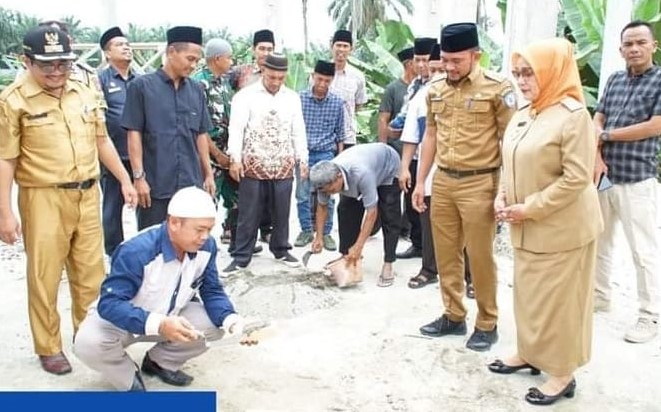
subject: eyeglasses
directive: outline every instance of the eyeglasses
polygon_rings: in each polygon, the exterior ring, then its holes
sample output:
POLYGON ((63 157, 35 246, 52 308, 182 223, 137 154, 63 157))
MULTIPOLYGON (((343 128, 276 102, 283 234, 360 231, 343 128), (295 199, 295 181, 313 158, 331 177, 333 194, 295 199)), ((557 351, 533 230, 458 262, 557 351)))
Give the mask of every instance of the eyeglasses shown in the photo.
POLYGON ((72 70, 74 62, 69 60, 53 61, 55 62, 44 63, 32 60, 32 64, 38 67, 40 71, 46 74, 52 74, 57 70, 62 73, 67 72, 72 70))
POLYGON ((518 80, 520 78, 524 78, 522 79, 527 80, 533 77, 534 77, 534 72, 532 68, 523 68, 520 70, 512 70, 511 74, 512 74, 513 78, 518 80))

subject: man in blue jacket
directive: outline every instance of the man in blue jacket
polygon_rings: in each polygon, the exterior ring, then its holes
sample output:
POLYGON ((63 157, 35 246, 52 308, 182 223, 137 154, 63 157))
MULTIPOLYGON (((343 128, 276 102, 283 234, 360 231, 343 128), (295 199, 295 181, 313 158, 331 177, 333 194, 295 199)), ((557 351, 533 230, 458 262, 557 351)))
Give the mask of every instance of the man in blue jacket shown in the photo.
POLYGON ((110 273, 101 286, 100 297, 96 305, 92 305, 75 338, 74 349, 77 356, 89 367, 100 372, 118 390, 145 391, 142 375, 124 349, 135 342, 157 342, 144 357, 141 369, 144 374, 158 376, 163 382, 177 386, 188 386, 194 378, 180 370, 186 361, 207 351, 206 341, 220 339, 225 334, 242 335, 243 319, 238 315, 219 281, 216 264, 217 246, 210 232, 215 223, 216 209, 210 194, 196 187, 188 187, 177 191, 168 205, 166 222, 141 232, 135 237, 121 244, 114 253, 110 273))

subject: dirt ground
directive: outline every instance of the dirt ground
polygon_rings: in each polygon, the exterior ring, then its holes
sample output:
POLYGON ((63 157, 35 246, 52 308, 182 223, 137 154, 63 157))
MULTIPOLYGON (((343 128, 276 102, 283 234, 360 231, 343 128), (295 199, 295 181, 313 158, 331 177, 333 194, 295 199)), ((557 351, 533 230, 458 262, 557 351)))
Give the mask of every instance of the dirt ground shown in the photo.
MULTIPOLYGON (((438 285, 412 291, 406 285, 406 279, 418 270, 421 259, 401 260, 394 264, 398 275, 393 287, 380 288, 375 285, 382 258, 381 236, 370 239, 365 251, 365 282, 356 288, 341 290, 328 286, 321 274, 315 270, 337 255, 327 252, 310 260, 311 271, 289 268, 273 260, 267 251, 254 259, 247 272, 223 280, 240 314, 273 322, 276 334, 255 347, 244 347, 229 341, 212 343, 208 352, 185 366, 185 371, 196 377, 190 390, 212 390, 218 393, 218 411, 516 411, 535 410, 522 399, 528 387, 541 384, 545 378, 522 373, 509 376, 493 375, 485 366, 495 358, 506 356, 515 351, 515 333, 512 309, 512 262, 509 254, 507 237, 504 233, 497 240, 499 277, 500 339, 489 353, 476 353, 465 348, 466 337, 427 338, 419 334, 418 328, 441 314, 442 308, 438 285)), ((647 344, 634 345, 624 342, 622 338, 627 328, 635 321, 637 308, 635 277, 626 244, 622 241, 613 280, 616 285, 612 312, 595 316, 592 361, 577 372, 578 391, 575 399, 558 402, 551 411, 661 411, 661 337, 647 344)), ((24 255, 21 246, 0 245, 0 319, 4 338, 0 342, 0 389, 9 390, 111 390, 100 376, 83 365, 71 352, 70 298, 66 280, 61 283, 59 304, 65 353, 69 354, 75 371, 60 378, 43 372, 33 352, 28 322, 24 255)), ((179 390, 148 377, 146 384, 150 390, 179 390)), ((147 346, 136 345, 128 350, 139 363, 147 346)), ((471 330, 476 310, 475 301, 466 300, 469 310, 468 325, 471 330)), ((293 207, 290 236, 293 242, 298 230, 293 207)), ((217 264, 223 268, 229 260, 224 245, 217 264)), ((131 231, 133 221, 127 212, 125 222, 131 231)), ((294 248, 293 254, 300 257, 306 249, 294 248)), ((400 242, 399 250, 407 248, 409 243, 400 242)))

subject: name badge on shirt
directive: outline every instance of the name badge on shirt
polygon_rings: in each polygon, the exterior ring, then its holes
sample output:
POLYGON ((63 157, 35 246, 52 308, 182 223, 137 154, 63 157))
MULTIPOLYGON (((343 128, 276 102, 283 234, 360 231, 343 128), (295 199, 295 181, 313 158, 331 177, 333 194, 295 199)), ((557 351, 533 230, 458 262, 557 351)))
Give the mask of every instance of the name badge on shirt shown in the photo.
POLYGON ((117 92, 122 90, 121 87, 113 87, 115 88, 110 88, 106 91, 108 91, 108 93, 112 93, 117 92))

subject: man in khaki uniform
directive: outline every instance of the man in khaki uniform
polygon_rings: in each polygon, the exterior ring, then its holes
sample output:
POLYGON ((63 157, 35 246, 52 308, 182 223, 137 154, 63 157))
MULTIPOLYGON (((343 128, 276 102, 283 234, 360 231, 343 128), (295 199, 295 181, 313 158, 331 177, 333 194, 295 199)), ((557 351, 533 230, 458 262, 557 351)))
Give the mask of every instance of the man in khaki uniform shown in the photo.
POLYGON ((421 212, 425 210, 423 185, 433 161, 438 167, 433 182, 431 201, 432 232, 438 269, 441 274, 441 289, 445 312, 441 317, 422 327, 421 333, 431 336, 466 335, 465 319, 467 312, 462 301, 464 293, 464 268, 463 249, 465 245, 471 265, 478 309, 475 330, 466 345, 469 349, 486 352, 497 339, 497 306, 496 301, 497 277, 493 248, 496 224, 493 212, 493 202, 498 189, 501 160, 500 143, 507 124, 515 110, 516 100, 512 84, 500 75, 481 69, 479 65, 480 54, 476 26, 472 23, 459 23, 446 26, 441 33, 441 57, 446 69, 446 77, 433 83, 427 97, 428 110, 417 183, 413 196, 415 207, 421 212))
MULTIPOLYGON (((78 82, 91 89, 96 94, 96 98, 100 107, 107 109, 107 105, 104 96, 102 88, 95 69, 89 65, 81 61, 76 61, 73 65, 68 79, 78 82)), ((67 36, 71 45, 73 45, 74 40, 69 31, 67 24, 64 22, 56 20, 47 20, 39 23, 39 26, 44 27, 49 27, 58 29, 64 32, 67 36)))
POLYGON ((13 245, 22 229, 11 208, 11 191, 14 178, 20 187, 18 198, 27 263, 28 297, 29 315, 35 349, 44 370, 58 375, 71 372, 71 366, 62 351, 59 316, 56 304, 62 269, 66 267, 72 298, 72 315, 75 333, 89 306, 96 298, 105 273, 104 269, 100 212, 100 194, 97 182, 99 175, 99 159, 120 180, 125 201, 134 206, 137 199, 136 193, 115 149, 107 135, 104 116, 94 92, 69 77, 75 57, 65 32, 49 26, 40 26, 29 31, 23 41, 27 72, 4 90, 0 95, 0 240, 13 245))

